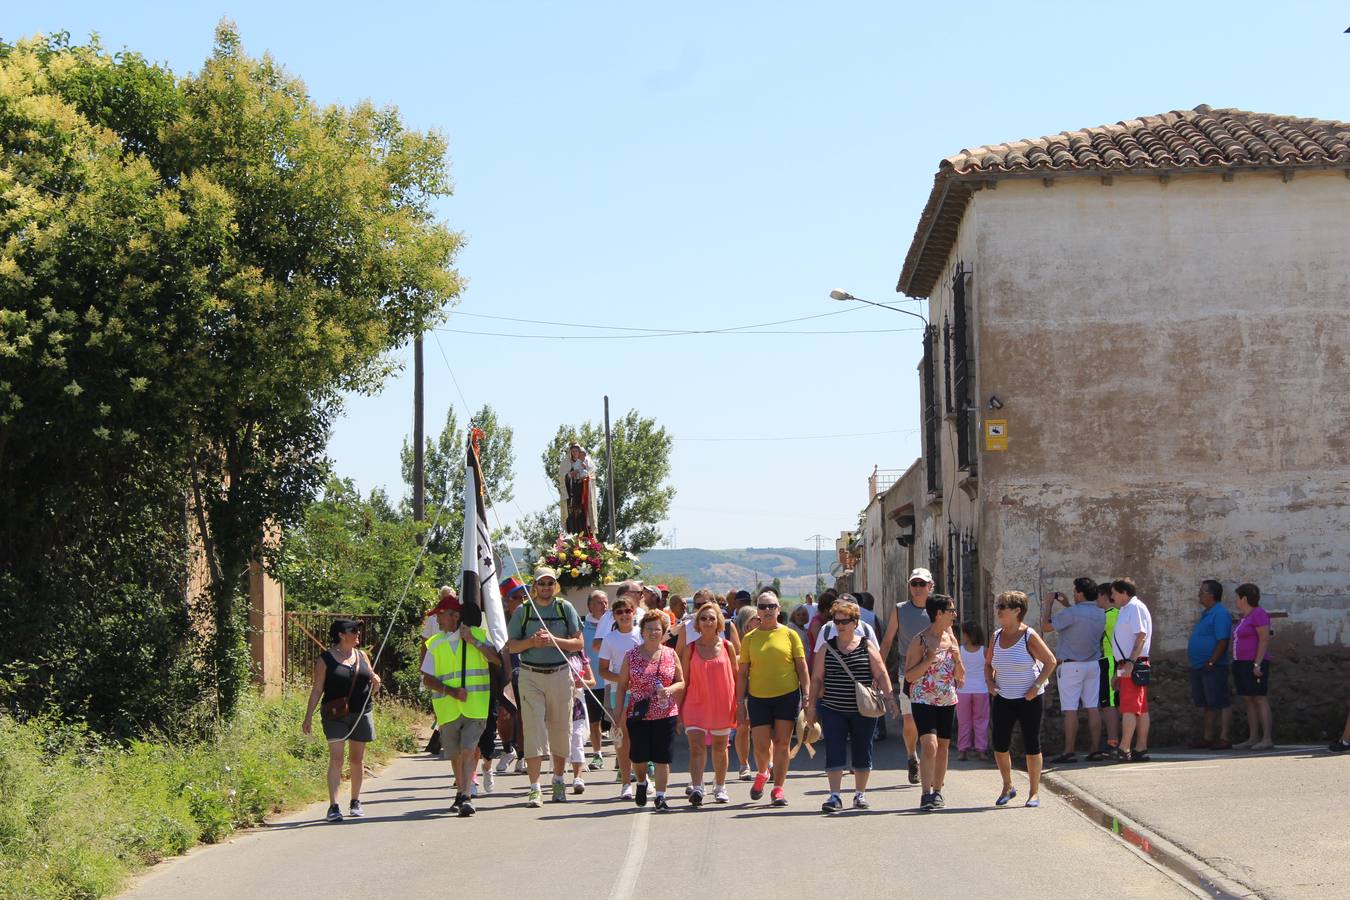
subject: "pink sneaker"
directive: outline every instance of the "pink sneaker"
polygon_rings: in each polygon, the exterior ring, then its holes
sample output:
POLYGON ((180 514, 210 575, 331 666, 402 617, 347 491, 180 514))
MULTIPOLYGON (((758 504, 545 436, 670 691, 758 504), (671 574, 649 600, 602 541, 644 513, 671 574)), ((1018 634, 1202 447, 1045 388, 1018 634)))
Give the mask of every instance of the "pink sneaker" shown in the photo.
POLYGON ((774 787, 771 792, 771 805, 777 807, 781 807, 787 805, 784 789, 780 787, 774 787))
POLYGON ((750 791, 750 799, 756 801, 762 798, 765 786, 769 777, 769 772, 761 772, 756 775, 750 791))

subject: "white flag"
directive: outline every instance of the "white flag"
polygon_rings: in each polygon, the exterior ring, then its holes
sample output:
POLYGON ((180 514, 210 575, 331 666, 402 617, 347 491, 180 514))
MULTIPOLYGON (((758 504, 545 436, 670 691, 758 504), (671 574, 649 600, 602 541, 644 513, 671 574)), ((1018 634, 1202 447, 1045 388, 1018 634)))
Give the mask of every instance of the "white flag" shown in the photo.
POLYGON ((490 642, 499 651, 505 646, 507 639, 506 623, 491 542, 490 530, 486 518, 486 507, 482 485, 482 472, 476 446, 483 433, 476 428, 471 429, 467 444, 464 508, 462 601, 476 603, 482 611, 490 642))

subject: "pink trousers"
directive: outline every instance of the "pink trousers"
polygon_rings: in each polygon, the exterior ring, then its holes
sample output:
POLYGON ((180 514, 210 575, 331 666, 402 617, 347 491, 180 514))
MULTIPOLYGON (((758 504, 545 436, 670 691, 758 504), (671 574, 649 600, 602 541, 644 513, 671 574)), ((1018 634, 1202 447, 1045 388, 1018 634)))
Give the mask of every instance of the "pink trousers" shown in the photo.
POLYGON ((958 726, 957 751, 962 752, 973 749, 982 752, 987 752, 990 715, 990 694, 966 694, 958 694, 957 712, 958 726))

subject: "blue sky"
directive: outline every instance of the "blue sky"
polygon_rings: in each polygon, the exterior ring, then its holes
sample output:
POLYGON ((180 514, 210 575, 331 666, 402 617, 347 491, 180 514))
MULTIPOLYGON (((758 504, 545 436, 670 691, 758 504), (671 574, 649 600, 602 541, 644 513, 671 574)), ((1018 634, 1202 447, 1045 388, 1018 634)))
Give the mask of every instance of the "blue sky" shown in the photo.
MULTIPOLYGON (((470 409, 489 401, 517 434, 517 502, 498 511, 505 524, 552 501, 552 489, 539 470, 538 456, 560 423, 599 419, 606 392, 617 415, 630 407, 657 418, 676 437, 672 481, 678 492, 666 530, 676 530, 680 547, 805 546, 807 534, 835 535, 855 523, 872 467, 904 468, 918 455, 916 374, 920 337, 907 316, 828 301, 834 286, 876 300, 895 301, 894 285, 939 159, 965 148, 1206 104, 1350 120, 1344 73, 1350 68, 1350 10, 1342 3, 1236 4, 1220 10, 1194 4, 1112 7, 1023 2, 996 16, 984 7, 872 2, 775 3, 328 3, 113 4, 57 2, 8 8, 0 36, 8 40, 42 31, 98 32, 108 48, 129 47, 186 74, 210 53, 213 24, 224 15, 236 21, 249 53, 269 52, 305 81, 318 102, 395 104, 412 127, 439 129, 448 136, 456 189, 440 213, 469 239, 457 265, 469 284, 447 328, 513 335, 492 338, 446 331, 427 341, 428 426, 438 428, 450 403, 467 415, 441 354, 443 349, 470 409), (829 313, 840 314, 765 330, 858 331, 850 334, 725 334, 567 341, 523 336, 600 333, 469 317, 468 313, 670 330, 708 330, 829 313), (762 439, 847 434, 833 439, 762 439)), ((352 398, 329 446, 339 474, 402 493, 397 452, 413 417, 410 367, 377 397, 352 398)))

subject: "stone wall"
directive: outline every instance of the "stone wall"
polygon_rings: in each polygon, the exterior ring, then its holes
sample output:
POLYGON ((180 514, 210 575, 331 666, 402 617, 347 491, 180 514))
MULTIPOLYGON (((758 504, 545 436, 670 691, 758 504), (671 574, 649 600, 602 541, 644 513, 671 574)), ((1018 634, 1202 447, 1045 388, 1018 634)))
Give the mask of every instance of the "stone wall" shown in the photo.
MULTIPOLYGON (((1275 645, 1270 691, 1275 743, 1326 743, 1340 734, 1345 723, 1350 692, 1350 651, 1285 648, 1275 645)), ((1184 653, 1169 653, 1154 658, 1153 681, 1149 690, 1151 747, 1183 747, 1200 735, 1202 715, 1191 703, 1188 664, 1184 653)), ((1042 735, 1043 747, 1048 756, 1061 752, 1063 745, 1062 717, 1057 689, 1053 679, 1045 694, 1047 706, 1042 735)), ((1231 738, 1235 742, 1247 738, 1248 730, 1244 701, 1234 694, 1231 738)), ((1078 748, 1081 757, 1087 747, 1087 716, 1080 710, 1078 748)))

